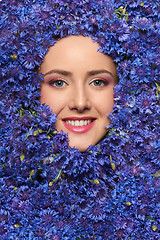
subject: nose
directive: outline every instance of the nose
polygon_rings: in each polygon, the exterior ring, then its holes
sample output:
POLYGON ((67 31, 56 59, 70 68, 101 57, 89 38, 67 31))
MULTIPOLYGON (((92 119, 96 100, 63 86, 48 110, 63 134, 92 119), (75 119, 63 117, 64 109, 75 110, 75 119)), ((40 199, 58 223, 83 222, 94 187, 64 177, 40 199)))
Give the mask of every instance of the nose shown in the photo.
POLYGON ((91 106, 91 102, 89 96, 89 95, 86 90, 84 86, 83 87, 81 86, 77 86, 77 87, 73 89, 73 92, 71 97, 71 101, 69 102, 69 106, 70 110, 75 110, 81 113, 82 112, 89 110, 90 110, 91 106))

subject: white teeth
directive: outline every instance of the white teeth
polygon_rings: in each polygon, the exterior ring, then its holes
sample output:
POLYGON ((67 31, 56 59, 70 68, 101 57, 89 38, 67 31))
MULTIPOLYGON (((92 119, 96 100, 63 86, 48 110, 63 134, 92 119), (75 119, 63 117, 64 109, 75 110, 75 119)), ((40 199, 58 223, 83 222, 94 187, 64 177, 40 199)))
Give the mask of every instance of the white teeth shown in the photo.
POLYGON ((83 120, 80 120, 79 125, 82 126, 83 126, 83 120))
POLYGON ((77 120, 73 121, 75 120, 66 120, 66 122, 65 120, 66 124, 79 127, 80 126, 85 126, 91 123, 93 121, 91 120, 79 120, 81 121, 77 120))
POLYGON ((75 122, 75 126, 79 126, 80 124, 80 123, 77 119, 75 122))

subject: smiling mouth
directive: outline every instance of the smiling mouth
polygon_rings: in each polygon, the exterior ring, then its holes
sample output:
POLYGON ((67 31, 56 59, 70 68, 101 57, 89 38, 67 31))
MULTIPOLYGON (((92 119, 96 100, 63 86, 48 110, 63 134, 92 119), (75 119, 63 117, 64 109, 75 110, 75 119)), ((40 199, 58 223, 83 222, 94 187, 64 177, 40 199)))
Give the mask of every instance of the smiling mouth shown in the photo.
POLYGON ((89 131, 94 126, 95 122, 96 119, 91 117, 86 117, 80 118, 78 119, 77 117, 73 117, 69 119, 69 118, 62 119, 64 125, 66 129, 67 129, 72 132, 77 133, 84 133, 89 131))
POLYGON ((94 121, 90 119, 88 120, 65 120, 65 123, 69 125, 79 127, 88 125, 92 122, 94 121))

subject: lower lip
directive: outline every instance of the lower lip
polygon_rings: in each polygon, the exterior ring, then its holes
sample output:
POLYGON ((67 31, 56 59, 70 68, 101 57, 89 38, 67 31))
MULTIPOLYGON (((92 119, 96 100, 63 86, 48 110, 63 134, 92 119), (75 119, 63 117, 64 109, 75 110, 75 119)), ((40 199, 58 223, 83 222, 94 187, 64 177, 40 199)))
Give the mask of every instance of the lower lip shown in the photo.
POLYGON ((72 132, 77 133, 84 133, 89 131, 93 126, 95 122, 95 120, 93 121, 89 124, 84 126, 74 126, 66 124, 66 123, 64 120, 63 123, 64 125, 66 129, 67 129, 72 132))

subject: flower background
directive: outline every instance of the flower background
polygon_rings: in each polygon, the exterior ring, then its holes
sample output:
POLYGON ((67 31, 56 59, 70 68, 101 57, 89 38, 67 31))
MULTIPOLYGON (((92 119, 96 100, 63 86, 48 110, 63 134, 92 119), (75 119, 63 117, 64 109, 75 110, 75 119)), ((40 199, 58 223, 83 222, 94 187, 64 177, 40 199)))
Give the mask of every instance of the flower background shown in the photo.
POLYGON ((122 239, 132 240, 143 239, 160 239, 160 129, 159 125, 160 115, 160 89, 159 85, 160 51, 159 43, 160 35, 160 4, 154 0, 119 1, 115 0, 65 0, 52 0, 48 1, 34 0, 19 1, 11 0, 0 1, 0 136, 0 207, 0 239, 35 239, 39 240, 94 239, 100 240, 111 239, 117 240, 122 239), (95 146, 90 146, 85 153, 81 153, 76 149, 71 149, 68 145, 68 139, 65 133, 57 133, 54 124, 56 120, 56 115, 52 113, 48 106, 40 105, 40 78, 36 73, 49 47, 55 43, 59 38, 80 34, 90 36, 101 45, 99 50, 110 55, 117 64, 119 82, 115 88, 115 105, 113 111, 110 115, 111 121, 110 131, 102 141, 95 146))

